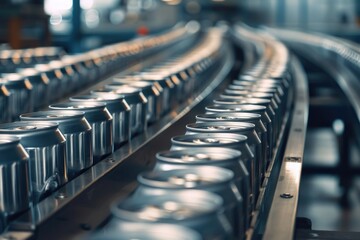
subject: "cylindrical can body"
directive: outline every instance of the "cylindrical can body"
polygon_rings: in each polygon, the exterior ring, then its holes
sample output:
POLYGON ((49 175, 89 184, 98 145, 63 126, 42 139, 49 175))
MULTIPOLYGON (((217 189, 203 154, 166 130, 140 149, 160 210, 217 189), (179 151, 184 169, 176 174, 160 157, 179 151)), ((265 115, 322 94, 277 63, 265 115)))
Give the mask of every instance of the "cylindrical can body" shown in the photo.
POLYGON ((10 99, 11 97, 10 103, 12 104, 11 108, 12 120, 18 119, 18 116, 23 113, 31 112, 33 109, 34 96, 33 93, 33 87, 28 79, 23 76, 19 74, 8 74, 3 78, 1 83, 6 86, 6 88, 11 92, 10 99))
POLYGON ((93 151, 94 163, 98 162, 103 158, 109 155, 113 152, 114 148, 113 137, 113 129, 112 116, 106 108, 106 104, 98 102, 66 102, 50 105, 50 108, 56 110, 62 110, 81 111, 85 113, 86 120, 90 123, 92 130, 92 147, 93 151))
POLYGON ((11 121, 12 117, 12 112, 13 102, 12 104, 13 97, 9 90, 6 87, 6 86, 0 83, 0 110, 2 114, 0 116, 0 122, 7 122, 11 121))
POLYGON ((95 90, 91 92, 92 94, 102 96, 102 95, 115 94, 123 97, 130 107, 130 118, 131 134, 134 135, 141 133, 146 129, 147 125, 147 99, 143 94, 140 89, 135 88, 124 85, 121 85, 114 83, 113 84, 105 85, 105 89, 101 90, 95 90))
POLYGON ((253 161, 250 162, 251 166, 247 166, 253 171, 254 179, 253 178, 254 183, 253 188, 254 186, 255 201, 256 203, 262 180, 264 176, 264 169, 263 164, 267 162, 265 160, 263 157, 263 150, 261 141, 255 130, 255 125, 251 123, 241 122, 220 122, 214 122, 194 123, 186 125, 186 134, 209 133, 233 133, 237 134, 244 135, 248 138, 248 144, 250 148, 254 155, 253 161))
POLYGON ((131 78, 116 78, 112 81, 115 83, 122 84, 141 89, 142 93, 144 94, 147 99, 147 119, 149 123, 153 123, 161 117, 162 108, 161 101, 161 93, 154 83, 142 81, 135 78, 131 80, 131 78))
MULTIPOLYGON (((261 119, 261 115, 259 114, 243 112, 238 112, 234 113, 219 113, 201 114, 196 116, 196 123, 207 122, 244 122, 251 123, 255 124, 255 128, 256 132, 260 139, 262 143, 262 152, 265 153, 265 157, 263 158, 264 162, 261 167, 266 168, 267 165, 270 158, 271 160, 269 153, 272 148, 268 139, 270 138, 268 135, 269 133, 261 119)), ((261 171, 263 172, 266 170, 264 169, 261 171)))
POLYGON ((218 133, 213 133, 205 134, 201 133, 201 134, 186 135, 176 136, 171 139, 172 143, 171 150, 179 150, 192 148, 215 147, 226 148, 230 148, 238 150, 242 153, 241 158, 245 165, 250 176, 249 186, 246 187, 250 190, 249 200, 248 211, 251 212, 254 208, 254 176, 254 169, 251 168, 251 164, 254 156, 247 143, 247 137, 243 135, 236 134, 218 133))
POLYGON ((98 102, 105 103, 108 110, 112 116, 113 120, 113 134, 114 148, 116 149, 118 148, 130 139, 131 135, 130 130, 130 107, 127 103, 124 98, 118 95, 112 94, 99 96, 90 94, 88 95, 81 95, 75 96, 70 98, 71 101, 80 102, 98 102))
POLYGON ((29 154, 29 178, 33 202, 36 203, 67 182, 66 155, 65 145, 66 147, 65 138, 58 128, 58 124, 47 122, 30 122, 22 121, 3 124, 0 125, 0 134, 10 134, 19 137, 21 143, 29 154))
POLYGON ((203 167, 198 167, 165 171, 156 171, 141 173, 138 177, 138 181, 140 185, 136 191, 142 193, 156 189, 162 189, 168 192, 168 194, 179 191, 192 189, 203 190, 217 194, 223 198, 223 205, 225 212, 225 214, 233 228, 234 237, 242 240, 245 235, 245 229, 243 229, 244 212, 243 207, 242 197, 238 189, 235 184, 234 173, 231 171, 223 168, 211 166, 201 166, 203 167))
POLYGON ((57 111, 54 110, 50 111, 43 111, 24 114, 20 116, 21 121, 40 121, 53 122, 58 124, 60 130, 66 138, 66 161, 68 177, 69 180, 72 179, 88 168, 93 165, 93 156, 91 140, 91 127, 89 123, 85 118, 83 112, 65 111, 57 111))
POLYGON ((4 231, 6 227, 8 217, 19 213, 29 208, 30 203, 29 198, 30 191, 28 169, 28 154, 20 143, 20 141, 18 137, 0 134, 0 180, 1 178, 0 185, 2 190, 0 192, 0 232, 4 231))
POLYGON ((200 233, 203 239, 232 239, 232 229, 227 219, 224 214, 223 205, 223 201, 221 197, 215 194, 209 192, 198 190, 187 190, 179 191, 170 195, 163 189, 153 189, 153 191, 145 193, 134 193, 131 197, 120 203, 113 206, 111 210, 113 215, 112 224, 116 224, 117 221, 138 222, 150 223, 149 222, 176 224, 190 228, 200 233))
MULTIPOLYGON (((186 169, 201 166, 215 166, 228 169, 234 173, 235 179, 235 183, 243 199, 243 209, 249 209, 250 190, 249 187, 249 174, 246 167, 241 159, 241 153, 240 151, 228 148, 218 148, 205 147, 201 148, 192 148, 180 150, 174 150, 157 153, 156 158, 157 160, 154 169, 156 171, 167 171, 177 169, 186 169)), ((244 211, 245 215, 243 221, 243 229, 246 229, 250 222, 250 211, 244 211)))
POLYGON ((21 69, 17 69, 18 73, 22 75, 28 79, 32 85, 33 87, 32 92, 33 90, 34 99, 33 106, 34 104, 34 109, 37 109, 41 107, 45 106, 49 103, 50 95, 49 87, 49 83, 48 79, 43 76, 42 77, 42 73, 34 68, 23 68, 21 69))

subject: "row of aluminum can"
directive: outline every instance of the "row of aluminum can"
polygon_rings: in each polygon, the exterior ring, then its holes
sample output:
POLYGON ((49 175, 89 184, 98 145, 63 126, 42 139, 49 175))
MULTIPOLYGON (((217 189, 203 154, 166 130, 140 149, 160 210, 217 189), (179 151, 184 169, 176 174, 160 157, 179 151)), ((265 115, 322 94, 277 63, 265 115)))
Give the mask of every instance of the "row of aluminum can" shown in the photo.
POLYGON ((8 50, 0 51, 0 108, 3 113, 0 117, 0 122, 7 122, 16 120, 20 114, 33 111, 47 106, 51 103, 64 97, 79 91, 85 87, 94 84, 110 74, 118 71, 144 57, 145 54, 150 54, 172 45, 180 41, 184 41, 195 37, 196 33, 187 29, 186 27, 178 27, 168 32, 155 36, 139 40, 135 40, 124 43, 115 44, 77 55, 64 55, 62 51, 58 48, 41 48, 21 50, 8 50), (42 53, 44 57, 40 58, 38 52, 42 53))
POLYGON ((232 81, 218 98, 213 99, 214 104, 206 107, 204 113, 196 116, 196 122, 187 124, 185 135, 175 136, 171 138, 172 145, 170 150, 157 153, 155 167, 150 171, 141 173, 138 177, 138 187, 128 198, 111 206, 111 219, 90 239, 126 239, 130 236, 135 239, 179 239, 246 239, 246 232, 250 226, 252 214, 258 207, 256 203, 268 164, 272 161, 272 156, 283 121, 283 116, 289 110, 286 103, 292 99, 288 94, 292 87, 291 70, 287 65, 287 61, 278 61, 279 56, 287 59, 287 55, 282 55, 283 46, 264 38, 269 48, 267 52, 273 52, 273 56, 268 58, 261 58, 253 68, 246 70, 240 74, 238 79, 232 81), (174 226, 179 227, 176 231, 176 235, 168 233, 174 226), (164 226, 164 232, 155 231, 160 226, 164 226), (262 75, 254 74, 261 71, 262 75))
MULTIPOLYGON (((216 62, 220 45, 221 34, 212 32, 205 35, 204 40, 190 51, 197 53, 195 58, 178 68, 161 73, 160 65, 150 69, 154 75, 162 76, 162 79, 147 78, 143 77, 140 81, 127 81, 135 76, 122 77, 123 81, 116 77, 113 82, 100 89, 96 89, 88 93, 70 97, 68 101, 50 105, 48 110, 19 114, 20 121, 0 124, 0 147, 6 154, 0 154, 2 170, 0 177, 4 190, 0 192, 1 206, 1 218, 3 223, 0 227, 4 230, 7 220, 12 218, 29 208, 30 204, 36 204, 54 191, 79 175, 90 167, 108 156, 123 145, 131 140, 134 135, 145 132, 147 126, 169 112, 173 105, 165 105, 176 101, 174 93, 179 91, 180 86, 191 81, 193 86, 199 85, 193 82, 203 77, 213 66, 216 62), (188 75, 179 73, 180 71, 184 73, 192 72, 192 79, 187 78, 188 75), (175 83, 173 76, 178 76, 179 83, 175 83), (210 47, 209 52, 203 51, 206 45, 210 47)), ((181 62, 181 57, 173 58, 173 62, 181 62)), ((137 73, 140 77, 143 73, 137 73)))

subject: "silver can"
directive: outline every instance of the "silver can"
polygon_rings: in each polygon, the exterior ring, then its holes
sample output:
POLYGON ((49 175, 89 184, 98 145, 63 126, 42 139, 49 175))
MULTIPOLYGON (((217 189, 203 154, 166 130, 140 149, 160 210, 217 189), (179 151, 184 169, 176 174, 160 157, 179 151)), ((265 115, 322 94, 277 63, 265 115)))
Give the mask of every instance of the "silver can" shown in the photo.
POLYGON ((49 83, 48 79, 43 77, 39 71, 34 68, 20 68, 22 69, 17 69, 17 72, 25 77, 29 80, 33 87, 34 103, 33 102, 34 108, 34 109, 38 109, 40 108, 48 105, 50 97, 49 84, 49 83))
POLYGON ((220 105, 215 104, 210 106, 205 107, 206 111, 206 114, 215 113, 239 113, 243 112, 259 114, 261 115, 261 120, 262 122, 265 126, 267 134, 258 134, 262 143, 264 158, 266 161, 270 162, 271 160, 270 155, 269 157, 268 152, 266 149, 271 146, 274 146, 274 138, 272 128, 272 124, 271 120, 266 111, 266 107, 258 105, 243 104, 233 105, 230 104, 220 105))
POLYGON ((19 137, 21 143, 29 154, 29 178, 32 195, 32 201, 36 203, 67 182, 66 155, 65 148, 66 144, 64 135, 58 130, 58 124, 49 122, 28 122, 15 122, 3 124, 0 124, 0 134, 7 134, 19 137))
POLYGON ((129 198, 122 202, 114 205, 111 209, 113 217, 111 225, 115 225, 119 222, 160 223, 175 224, 188 227, 200 233, 203 239, 232 239, 232 231, 231 226, 224 214, 223 201, 221 197, 212 193, 200 190, 183 190, 169 195, 166 190, 160 189, 154 189, 147 195, 142 195, 134 194, 129 198))
POLYGON ((16 120, 20 114, 30 112, 33 110, 34 96, 33 91, 33 87, 29 80, 23 76, 19 74, 7 74, 1 81, 0 83, 5 86, 11 92, 10 99, 11 97, 10 103, 12 104, 10 108, 11 110, 12 120, 16 120))
POLYGON ((168 240, 170 235, 172 240, 203 240, 200 234, 193 230, 187 227, 182 226, 173 224, 151 223, 127 222, 118 222, 112 226, 104 226, 104 228, 97 231, 96 233, 89 237, 89 240, 127 240, 131 239, 152 240, 168 240))
POLYGON ((130 140, 131 133, 130 132, 130 107, 127 103, 124 98, 118 95, 113 94, 103 95, 102 96, 96 95, 86 94, 84 95, 78 95, 70 98, 71 101, 80 102, 98 102, 105 103, 108 110, 111 114, 113 119, 113 134, 114 148, 116 149, 125 143, 130 140))
POLYGON ((213 147, 226 148, 230 148, 241 151, 241 159, 244 163, 250 176, 250 187, 249 204, 251 211, 254 210, 254 205, 255 201, 254 197, 255 183, 255 170, 251 168, 254 156, 247 142, 248 138, 243 135, 227 133, 210 133, 206 134, 202 133, 201 134, 185 135, 176 136, 171 139, 172 145, 170 150, 179 150, 192 148, 213 147))
POLYGON ((241 100, 254 99, 259 99, 269 100, 270 102, 268 108, 270 105, 270 107, 274 112, 274 119, 275 127, 276 129, 280 129, 282 121, 282 116, 280 110, 279 105, 276 101, 273 94, 263 93, 253 93, 248 92, 244 93, 225 93, 220 95, 220 98, 223 99, 241 100))
POLYGON ((178 191, 193 189, 202 190, 217 194, 223 198, 223 207, 225 211, 225 214, 232 226, 234 238, 243 239, 245 235, 244 222, 243 224, 244 217, 243 202, 242 197, 235 183, 234 173, 227 169, 211 166, 201 166, 203 167, 198 167, 165 171, 154 171, 141 173, 138 177, 139 186, 134 194, 145 195, 151 194, 154 189, 162 189, 169 194, 175 193, 178 191))
POLYGON ((21 121, 41 121, 57 123, 61 132, 63 133, 66 139, 66 162, 68 178, 70 180, 72 179, 88 168, 93 165, 93 156, 91 140, 91 127, 89 123, 85 118, 83 112, 48 110, 50 111, 42 111, 24 114, 20 116, 21 121))
POLYGON ((138 80, 126 80, 114 78, 113 82, 141 89, 141 91, 147 99, 147 119, 149 123, 153 123, 159 119, 160 119, 162 110, 161 99, 160 97, 161 93, 155 85, 154 83, 138 80))
MULTIPOLYGON (((264 161, 269 161, 270 150, 273 149, 268 140, 268 132, 266 127, 261 119, 261 115, 259 114, 243 112, 239 112, 235 113, 221 113, 205 114, 201 114, 196 116, 196 122, 200 123, 203 122, 244 122, 251 123, 255 124, 255 129, 262 143, 262 152, 266 152, 266 157, 265 155, 264 161)), ((267 162, 262 166, 266 168, 267 162)))
POLYGON ((113 152, 114 148, 113 135, 113 126, 112 117, 106 107, 106 103, 96 102, 65 102, 63 103, 54 104, 49 106, 51 109, 58 110, 62 110, 81 111, 85 113, 85 117, 90 124, 92 129, 92 147, 93 151, 94 163, 96 163, 113 152))
POLYGON ((248 144, 250 148, 254 155, 254 161, 252 161, 250 169, 251 169, 255 172, 251 173, 254 175, 254 193, 255 201, 256 203, 261 184, 265 174, 263 165, 266 164, 266 160, 263 157, 263 149, 267 149, 262 147, 262 143, 258 135, 255 130, 255 125, 251 123, 241 122, 205 122, 203 123, 192 123, 186 125, 186 134, 209 133, 232 133, 236 134, 245 135, 248 139, 248 144))
POLYGON ((102 96, 102 95, 115 94, 123 97, 130 107, 130 119, 131 133, 133 136, 137 134, 142 133, 147 127, 147 99, 141 91, 141 89, 136 88, 122 85, 120 84, 113 83, 111 84, 105 85, 105 89, 95 90, 91 91, 92 94, 102 96))
POLYGON ((55 69, 50 66, 51 65, 45 64, 36 64, 34 68, 40 72, 41 72, 42 77, 46 79, 47 82, 48 80, 48 90, 49 92, 50 102, 54 101, 62 97, 64 93, 64 86, 62 82, 63 75, 59 69, 55 69))
POLYGON ((0 233, 5 230, 9 218, 22 212, 29 208, 30 204, 30 198, 29 200, 30 191, 28 169, 28 154, 20 143, 20 141, 18 137, 0 134, 0 155, 1 165, 0 177, 1 181, 0 202, 0 233))
POLYGON ((169 77, 153 73, 139 73, 139 75, 142 79, 143 81, 156 82, 162 89, 162 115, 164 115, 169 112, 176 102, 175 86, 174 84, 169 77))
POLYGON ((160 152, 156 154, 156 162, 154 170, 166 171, 176 169, 184 169, 202 166, 215 166, 227 169, 233 171, 235 178, 235 183, 240 192, 240 193, 243 198, 243 209, 247 211, 244 212, 243 229, 245 229, 249 226, 251 211, 249 202, 250 198, 250 185, 249 174, 246 167, 241 159, 241 153, 240 151, 228 148, 210 148, 204 147, 202 148, 192 148, 181 150, 173 150, 160 152))

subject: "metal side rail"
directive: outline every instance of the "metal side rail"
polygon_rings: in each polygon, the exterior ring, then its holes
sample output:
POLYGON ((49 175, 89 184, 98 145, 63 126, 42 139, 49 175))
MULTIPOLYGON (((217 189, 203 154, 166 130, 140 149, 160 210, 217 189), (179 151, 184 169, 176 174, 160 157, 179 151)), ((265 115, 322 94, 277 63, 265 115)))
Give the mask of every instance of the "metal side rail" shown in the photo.
MULTIPOLYGON (((45 199, 11 223, 9 231, 2 236, 6 239, 28 239, 29 237, 37 239, 81 239, 85 234, 101 225, 110 214, 109 206, 116 200, 124 198, 136 188, 136 176, 141 172, 150 168, 155 162, 155 153, 169 148, 170 138, 177 131, 184 126, 184 122, 188 122, 189 115, 195 108, 203 109, 203 104, 209 104, 205 100, 214 93, 214 88, 219 88, 232 69, 235 61, 229 45, 225 41, 220 50, 221 54, 219 62, 212 70, 210 77, 211 81, 196 94, 173 110, 154 124, 148 127, 144 133, 134 137, 131 141, 120 148, 109 157, 101 161, 45 199)), ((189 116, 194 119, 194 114, 189 116)))
POLYGON ((292 56, 290 65, 294 76, 294 90, 293 103, 290 107, 285 115, 271 163, 268 168, 266 174, 260 193, 255 212, 253 213, 253 217, 250 228, 247 233, 247 239, 293 239, 295 224, 296 212, 298 201, 299 189, 306 132, 308 115, 308 96, 307 79, 300 63, 296 57, 292 56))

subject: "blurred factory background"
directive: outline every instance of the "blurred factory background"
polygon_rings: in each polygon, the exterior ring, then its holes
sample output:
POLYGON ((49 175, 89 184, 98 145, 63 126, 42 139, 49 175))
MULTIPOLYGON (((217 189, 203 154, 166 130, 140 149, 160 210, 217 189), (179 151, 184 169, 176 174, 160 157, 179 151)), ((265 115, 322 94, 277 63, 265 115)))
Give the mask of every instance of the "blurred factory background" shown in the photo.
POLYGON ((356 37, 356 31, 360 23, 360 2, 356 0, 293 0, 289 1, 283 0, 159 0, 67 0, 60 1, 53 0, 5 0, 0 3, 1 18, 3 23, 0 34, 2 42, 9 42, 11 46, 15 48, 39 45, 55 45, 62 46, 71 52, 81 51, 114 42, 133 38, 139 34, 154 33, 166 29, 180 21, 191 19, 199 19, 213 21, 221 19, 230 20, 240 20, 252 24, 261 24, 301 29, 321 31, 339 35, 345 35, 349 37, 356 37))
MULTIPOLYGON (((306 32, 318 32, 344 38, 358 43, 360 39, 360 0, 0 0, 0 50, 29 48, 43 46, 57 46, 63 48, 68 54, 75 54, 95 49, 110 44, 124 41, 162 32, 171 28, 177 24, 191 20, 198 20, 202 26, 223 25, 240 22, 244 23, 250 26, 261 27, 266 26, 299 30, 306 32)), ((339 179, 346 178, 346 173, 338 173, 337 169, 342 168, 340 158, 336 123, 326 127, 309 128, 306 142, 306 146, 298 212, 298 217, 303 217, 311 220, 314 229, 337 231, 360 231, 360 201, 359 196, 360 188, 359 175, 351 175, 354 180, 353 184, 339 184, 339 179)), ((358 158, 359 154, 358 148, 353 147, 350 158, 352 166, 359 166, 358 158)), ((311 112, 312 116, 315 120, 318 116, 311 112)))

